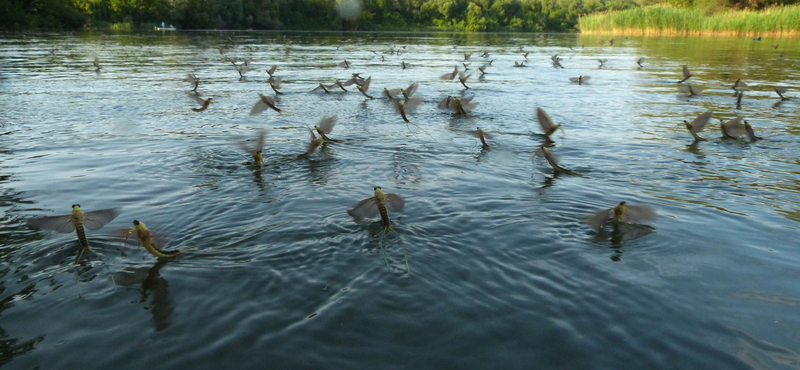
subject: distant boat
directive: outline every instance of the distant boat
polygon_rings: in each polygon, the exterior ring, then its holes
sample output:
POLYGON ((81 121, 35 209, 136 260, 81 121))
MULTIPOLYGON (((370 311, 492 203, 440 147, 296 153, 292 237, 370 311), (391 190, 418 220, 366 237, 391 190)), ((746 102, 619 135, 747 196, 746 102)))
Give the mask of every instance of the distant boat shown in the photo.
POLYGON ((176 29, 174 26, 170 25, 170 27, 160 27, 156 26, 155 29, 157 31, 175 31, 176 29))

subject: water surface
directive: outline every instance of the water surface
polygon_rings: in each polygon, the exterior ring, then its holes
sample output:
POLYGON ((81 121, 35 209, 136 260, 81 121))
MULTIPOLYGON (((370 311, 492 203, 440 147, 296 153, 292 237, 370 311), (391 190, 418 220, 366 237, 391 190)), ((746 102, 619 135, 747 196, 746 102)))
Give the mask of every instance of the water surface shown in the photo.
POLYGON ((111 368, 508 369, 799 368, 800 234, 800 106, 797 99, 780 102, 771 86, 797 87, 800 74, 800 40, 683 37, 617 38, 613 46, 594 36, 515 34, 188 33, 119 35, 3 34, 0 38, 0 241, 0 365, 18 369, 111 368), (97 252, 74 264, 80 250, 74 236, 32 229, 24 223, 30 217, 68 213, 75 202, 87 211, 123 206, 121 216, 88 238, 97 252), (406 124, 380 100, 366 100, 359 92, 311 93, 316 84, 348 79, 353 71, 372 78, 371 94, 417 82, 424 104, 409 118, 427 132, 406 124), (378 222, 356 223, 345 212, 376 187, 404 196, 407 208, 392 215, 398 236, 389 233, 380 249, 378 222), (595 233, 584 224, 586 216, 622 201, 652 206, 660 216, 653 224, 595 233), (123 245, 118 235, 137 218, 170 240, 166 247, 190 250, 173 260, 156 260, 141 248, 123 245), (543 107, 565 131, 556 135, 550 149, 580 176, 555 175, 535 149, 543 143, 534 118, 536 107, 543 107), (326 115, 339 116, 331 138, 342 139, 305 160, 293 158, 305 150, 308 126, 326 115), (285 111, 247 115, 260 93, 271 94, 264 71, 274 63, 285 84, 276 104, 285 111), (746 117, 763 140, 753 143, 722 140, 716 123, 738 116, 746 117), (262 170, 239 164, 247 159, 236 142, 253 139, 258 128, 269 129, 262 170), (474 96, 479 108, 465 118, 437 109, 435 103, 446 95, 474 96), (184 76, 192 71, 201 79, 200 92, 216 101, 206 112, 192 113, 184 76), (695 146, 681 123, 713 109, 714 123, 695 146), (472 53, 470 88, 437 78, 463 62, 463 53, 472 53), (679 93, 676 84, 684 63, 694 72, 691 82, 707 89, 694 98, 679 93), (465 131, 479 126, 496 135, 489 151, 465 131), (738 77, 749 83, 741 109, 736 109, 731 87, 738 77), (250 58, 252 69, 242 80, 225 57, 250 58), (526 68, 513 68, 521 46, 530 53, 526 68), (591 75, 588 85, 569 84, 569 77, 591 75), (564 69, 553 69, 549 56, 560 54, 564 69), (475 67, 494 59, 480 80, 475 67), (393 45, 406 48, 400 56, 385 53, 393 45), (335 66, 345 58, 354 64, 349 70, 335 66), (91 63, 96 55, 103 66, 97 73, 91 63), (223 56, 218 47, 237 44, 223 56), (597 59, 609 59, 601 70, 597 59))

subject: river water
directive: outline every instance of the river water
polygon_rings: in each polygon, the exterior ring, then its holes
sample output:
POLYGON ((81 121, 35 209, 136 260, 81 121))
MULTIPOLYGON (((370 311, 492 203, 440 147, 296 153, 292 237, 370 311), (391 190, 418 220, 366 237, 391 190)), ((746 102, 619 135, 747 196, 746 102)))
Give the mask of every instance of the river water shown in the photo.
POLYGON ((0 34, 0 260, 0 365, 14 369, 121 368, 264 369, 532 369, 800 369, 800 231, 800 90, 800 39, 617 37, 612 46, 600 36, 515 34, 204 33, 128 34, 0 34), (25 223, 32 217, 67 214, 75 202, 88 211, 121 206, 121 215, 100 230, 87 232, 94 252, 81 255, 75 236, 34 229, 25 223), (356 91, 310 92, 318 84, 348 79, 353 72, 372 77, 371 94, 417 82, 422 103, 407 126, 383 99, 369 100, 356 91), (379 220, 357 224, 345 211, 372 194, 374 185, 405 198, 405 210, 391 213, 396 233, 382 237, 379 220), (653 223, 592 231, 585 222, 587 216, 622 202, 653 207, 659 215, 653 223), (168 240, 165 249, 189 249, 177 258, 159 260, 119 237, 136 218, 168 240), (562 128, 548 145, 576 175, 556 175, 535 149, 545 143, 535 120, 536 107, 543 107, 562 128), (248 115, 260 92, 272 96, 264 71, 273 63, 285 81, 276 112, 248 115), (309 158, 295 159, 307 147, 307 129, 328 114, 339 117, 329 143, 309 158), (747 118, 763 141, 722 140, 718 123, 738 116, 747 118), (268 129, 262 169, 240 164, 248 158, 236 143, 253 139, 260 128, 268 129), (448 95, 474 97, 477 107, 468 117, 437 109, 436 101, 448 95), (695 144, 681 122, 713 109, 713 125, 700 135, 709 140, 695 144), (196 114, 184 77, 190 71, 200 77, 200 93, 215 100, 208 110, 196 114), (438 79, 463 61, 465 52, 472 53, 467 91, 457 82, 438 79), (690 67, 693 85, 706 88, 699 96, 687 97, 676 88, 684 63, 690 67), (487 151, 467 131, 479 126, 494 136, 487 151), (731 86, 738 77, 750 85, 738 110, 731 86), (227 58, 251 59, 251 69, 242 79, 227 58), (780 101, 771 86, 787 86, 792 100, 780 101), (530 53, 526 68, 512 67, 523 60, 519 47, 530 53), (592 76, 586 85, 571 84, 569 77, 592 76), (480 80, 475 67, 494 59, 480 80), (564 69, 552 67, 553 54, 561 55, 564 69), (336 65, 344 58, 353 63, 349 70, 336 65), (404 51, 399 55, 386 53, 392 45, 404 51), (95 55, 103 68, 95 73, 95 55))

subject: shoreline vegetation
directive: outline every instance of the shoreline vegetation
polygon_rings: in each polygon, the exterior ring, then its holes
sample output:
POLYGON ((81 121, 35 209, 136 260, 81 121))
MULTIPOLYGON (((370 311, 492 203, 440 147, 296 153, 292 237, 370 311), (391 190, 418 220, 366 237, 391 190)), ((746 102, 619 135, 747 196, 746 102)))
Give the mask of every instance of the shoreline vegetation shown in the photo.
POLYGON ((796 37, 800 36, 800 5, 785 6, 776 6, 757 11, 749 10, 735 10, 729 9, 709 14, 697 8, 676 7, 666 4, 655 5, 618 11, 609 11, 582 16, 579 20, 579 30, 584 34, 664 36, 739 36, 796 37))
POLYGON ((667 0, 670 4, 655 4, 666 0, 38 0, 34 1, 0 0, 0 30, 11 31, 37 30, 58 31, 85 30, 119 31, 150 30, 162 25, 173 25, 180 30, 264 30, 287 31, 379 31, 458 32, 580 32, 588 34, 655 35, 739 35, 795 37, 800 35, 800 5, 790 5, 800 0, 667 0))

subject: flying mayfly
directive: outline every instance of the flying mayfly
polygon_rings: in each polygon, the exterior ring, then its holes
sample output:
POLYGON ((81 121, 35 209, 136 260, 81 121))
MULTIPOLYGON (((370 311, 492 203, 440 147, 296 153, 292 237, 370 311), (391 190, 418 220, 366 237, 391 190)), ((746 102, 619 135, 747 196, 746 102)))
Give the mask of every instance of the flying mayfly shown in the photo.
POLYGON ((684 77, 682 80, 678 81, 679 84, 686 81, 687 80, 691 77, 692 77, 692 75, 686 65, 684 65, 682 70, 683 76, 684 77))
POLYGON ((263 156, 262 154, 265 142, 266 131, 262 129, 258 131, 255 146, 250 146, 244 142, 239 142, 239 147, 251 155, 253 159, 253 162, 246 162, 242 164, 249 165, 259 165, 259 166, 263 164, 263 156))
POLYGON ((488 139, 492 139, 493 137, 491 134, 487 133, 479 127, 477 127, 476 130, 468 131, 467 132, 476 137, 479 138, 482 144, 482 148, 485 149, 489 149, 490 147, 486 140, 488 139))
POLYGON ((69 233, 75 230, 80 245, 82 249, 80 257, 85 250, 91 251, 88 241, 85 234, 84 226, 90 230, 98 230, 118 216, 120 212, 118 208, 107 209, 88 212, 84 213, 81 209, 79 204, 72 204, 72 213, 68 215, 41 217, 28 220, 28 224, 38 228, 56 231, 60 233, 69 233))
POLYGON ((698 136, 698 133, 703 131, 706 124, 707 124, 713 113, 712 111, 707 111, 702 113, 690 123, 684 119, 684 123, 687 129, 696 141, 703 141, 707 140, 698 136))
MULTIPOLYGON (((548 163, 553 169, 556 175, 561 173, 570 174, 575 175, 573 174, 578 174, 576 171, 570 170, 560 166, 559 162, 559 158, 542 145, 539 149, 542 153, 548 163)), ((534 154, 535 159, 536 154, 534 154)))
POLYGON ((704 89, 701 87, 694 86, 690 84, 681 84, 678 89, 682 92, 690 94, 688 95, 690 96, 694 96, 700 94, 704 89))
POLYGON ((370 99, 374 99, 374 97, 368 94, 368 90, 371 82, 371 76, 370 76, 362 83, 358 85, 357 84, 357 89, 366 97, 370 99))
POLYGON ((260 98, 258 102, 253 106, 250 112, 250 115, 256 115, 268 109, 271 109, 281 114, 282 110, 275 106, 275 102, 272 97, 261 94, 259 94, 260 98))
POLYGON ((740 117, 737 117, 723 124, 721 124, 721 128, 724 138, 737 139, 745 136, 751 141, 755 141, 763 138, 756 136, 752 127, 749 122, 740 117))
POLYGON ((193 74, 195 73, 188 73, 187 76, 186 81, 190 83, 193 87, 192 92, 197 93, 197 89, 199 85, 200 80, 193 74))
POLYGON ((320 120, 319 124, 314 126, 314 130, 318 133, 324 142, 341 142, 341 140, 334 140, 327 137, 327 134, 331 133, 336 123, 337 117, 335 116, 330 116, 328 117, 324 117, 320 120))
POLYGON ((298 156, 297 158, 301 158, 308 157, 314 153, 318 147, 322 145, 326 141, 322 138, 317 138, 312 129, 308 127, 309 133, 309 143, 306 152, 298 156))
POLYGON ((133 223, 134 227, 127 229, 126 239, 131 233, 149 253, 158 258, 166 258, 173 257, 186 251, 184 250, 175 250, 165 251, 161 249, 151 231, 146 227, 144 223, 134 219, 133 223))
POLYGON ((596 213, 587 220, 588 225, 595 231, 599 231, 604 223, 609 220, 613 222, 616 228, 620 224, 634 224, 645 223, 654 220, 657 216, 655 211, 651 208, 646 206, 630 205, 623 201, 616 206, 612 208, 600 211, 596 213))
POLYGON ((201 112, 207 109, 213 101, 212 97, 207 99, 202 99, 198 94, 194 92, 189 91, 188 90, 187 95, 188 96, 196 102, 202 105, 200 108, 191 108, 191 110, 197 112, 201 112))
POLYGON ((549 139, 552 134, 559 129, 561 129, 563 133, 563 128, 559 125, 554 124, 552 120, 546 112, 541 108, 537 108, 537 119, 540 126, 545 136, 549 139))
MULTIPOLYGON (((374 187, 374 195, 359 202, 351 209, 347 211, 348 215, 357 220, 374 217, 380 213, 381 221, 383 228, 383 232, 381 236, 381 241, 384 235, 390 231, 397 233, 393 230, 388 211, 397 212, 402 210, 404 206, 404 199, 399 195, 392 193, 384 193, 380 187, 374 187)), ((407 256, 406 257, 406 263, 408 271, 410 272, 407 256)), ((384 257, 389 268, 388 260, 384 254, 384 257)), ((383 250, 381 242, 381 250, 383 250)))

